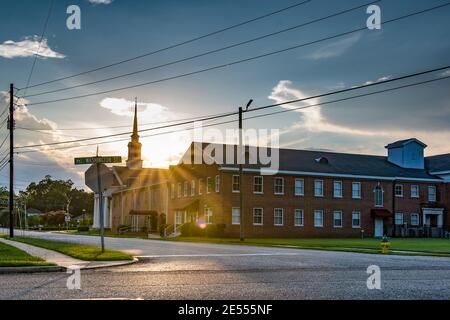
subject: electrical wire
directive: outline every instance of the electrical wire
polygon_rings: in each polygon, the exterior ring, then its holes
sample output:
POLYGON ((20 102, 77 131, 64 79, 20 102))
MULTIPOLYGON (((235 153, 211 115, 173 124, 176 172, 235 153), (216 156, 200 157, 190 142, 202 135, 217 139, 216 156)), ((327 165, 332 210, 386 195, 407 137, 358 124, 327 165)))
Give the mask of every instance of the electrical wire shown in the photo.
POLYGON ((285 32, 291 31, 341 15, 366 7, 372 4, 379 2, 383 0, 377 0, 365 4, 354 7, 320 18, 311 21, 287 28, 261 36, 216 49, 208 51, 185 58, 175 60, 170 62, 147 68, 115 76, 80 84, 68 87, 46 91, 24 96, 26 98, 38 96, 60 92, 91 85, 105 82, 122 78, 165 67, 192 60, 201 57, 220 52, 257 41, 270 37, 281 34, 285 32))
MULTIPOLYGON (((450 65, 446 66, 427 70, 393 78, 368 84, 365 84, 344 89, 332 91, 312 96, 300 99, 294 100, 291 103, 304 101, 312 99, 321 98, 328 96, 357 90, 374 86, 378 86, 384 84, 419 76, 444 70, 450 69, 450 65)), ((106 135, 94 137, 49 143, 14 147, 17 149, 29 148, 47 146, 81 142, 108 138, 131 134, 133 132, 129 131, 120 133, 106 135)), ((150 131, 194 123, 198 121, 206 121, 235 115, 239 112, 228 112, 230 113, 210 116, 209 117, 201 118, 196 121, 188 121, 167 125, 145 129, 138 130, 139 133, 150 131)), ((273 104, 257 108, 250 109, 253 111, 275 107, 283 104, 273 104)))
MULTIPOLYGON (((54 0, 50 0, 50 4, 47 15, 45 20, 44 25, 38 45, 37 51, 34 55, 34 57, 31 69, 28 77, 27 80, 25 88, 22 90, 24 91, 23 96, 25 96, 33 74, 37 60, 37 59, 41 46, 48 24, 52 11, 54 3, 54 0)), ((23 89, 18 89, 21 90, 23 89)))
POLYGON ((277 14, 311 2, 312 0, 306 0, 294 4, 268 13, 224 28, 199 36, 193 38, 182 42, 149 52, 130 58, 118 61, 110 64, 95 68, 85 71, 55 79, 53 80, 47 81, 32 85, 29 85, 25 88, 31 88, 40 86, 71 78, 101 70, 115 66, 149 56, 172 49, 215 35, 219 34, 223 32, 237 28, 245 25, 277 14))
MULTIPOLYGON (((51 100, 32 103, 27 104, 27 106, 46 104, 83 98, 119 91, 140 87, 163 82, 176 79, 194 75, 231 66, 250 61, 266 57, 285 52, 302 47, 341 37, 355 33, 367 30, 366 26, 349 31, 324 38, 278 50, 244 59, 237 60, 232 62, 202 69, 196 71, 180 74, 173 76, 151 81, 133 85, 127 86, 101 91, 75 96, 51 100)), ((408 18, 431 11, 448 6, 450 2, 430 8, 418 11, 395 18, 383 22, 383 25, 393 22, 408 18)))
MULTIPOLYGON (((392 91, 416 86, 430 83, 443 80, 450 78, 450 76, 447 76, 438 78, 414 83, 367 93, 320 103, 288 109, 244 118, 243 120, 247 120, 269 116, 299 110, 341 102, 359 98, 392 91)), ((80 146, 73 146, 35 150, 28 150, 17 152, 15 153, 19 154, 37 152, 50 151, 66 149, 71 149, 95 145, 106 144, 125 141, 129 139, 119 139, 110 141, 79 145, 80 146)), ((168 134, 189 130, 193 130, 195 128, 188 128, 186 129, 169 131, 143 136, 141 138, 145 138, 168 134)), ((272 106, 280 106, 304 101, 306 99, 298 99, 271 105, 272 106)), ((237 120, 230 120, 222 122, 205 125, 202 126, 202 128, 237 122, 237 120)), ((266 106, 253 109, 247 111, 255 111, 264 109, 269 106, 266 106)))

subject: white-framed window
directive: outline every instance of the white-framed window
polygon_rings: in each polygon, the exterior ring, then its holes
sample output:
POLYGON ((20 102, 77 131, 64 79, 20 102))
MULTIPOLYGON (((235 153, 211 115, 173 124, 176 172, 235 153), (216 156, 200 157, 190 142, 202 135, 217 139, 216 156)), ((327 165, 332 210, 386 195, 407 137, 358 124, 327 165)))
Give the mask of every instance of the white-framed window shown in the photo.
POLYGON ((314 213, 314 227, 323 227, 324 225, 324 215, 323 210, 315 210, 314 213))
POLYGON ((294 195, 297 196, 304 196, 304 179, 298 178, 296 178, 295 181, 295 186, 294 195))
POLYGON ((186 197, 188 196, 188 183, 189 182, 185 181, 184 184, 183 196, 186 197))
POLYGON ((212 208, 207 208, 209 207, 205 208, 205 223, 208 224, 212 224, 213 222, 213 213, 212 208))
POLYGON ((334 228, 342 228, 343 226, 343 215, 342 211, 334 211, 333 216, 333 224, 334 228))
POLYGON ((384 191, 381 185, 379 184, 375 187, 374 192, 374 197, 375 207, 383 207, 384 201, 384 191))
POLYGON ((253 208, 253 225, 263 225, 263 208, 253 208))
POLYGON ((191 183, 191 196, 195 196, 195 192, 196 188, 195 184, 195 180, 192 180, 191 183))
POLYGON ((301 227, 305 226, 304 225, 304 211, 301 209, 295 209, 294 214, 294 226, 301 227))
POLYGON ((236 207, 234 208, 232 208, 232 224, 235 225, 239 225, 240 223, 240 208, 236 207))
POLYGON ((403 185, 401 184, 396 184, 394 188, 395 192, 395 197, 403 197, 403 185))
POLYGON ((181 225, 182 223, 182 212, 180 211, 176 211, 175 216, 175 221, 176 219, 175 224, 177 225, 181 225))
POLYGON ((275 208, 274 211, 274 226, 283 226, 283 220, 284 210, 281 208, 275 208))
POLYGON ((360 228, 361 226, 361 213, 356 211, 355 211, 353 212, 352 213, 352 228, 360 228))
POLYGON ((202 195, 203 193, 203 179, 199 179, 199 181, 198 185, 199 191, 198 190, 199 195, 202 195))
POLYGON ((236 193, 240 192, 240 176, 238 175, 233 175, 232 178, 232 192, 236 193))
POLYGON ((411 216, 411 225, 414 226, 419 226, 420 222, 420 218, 419 214, 415 213, 412 213, 411 216))
POLYGON ((318 179, 314 180, 314 196, 317 197, 323 197, 324 193, 324 184, 323 180, 316 180, 318 179))
POLYGON ((428 201, 431 202, 436 202, 437 198, 437 190, 436 186, 428 186, 428 201))
POLYGON ((171 199, 174 199, 175 197, 176 191, 175 184, 171 184, 171 199))
POLYGON ((253 179, 253 193, 258 194, 263 194, 263 177, 261 176, 254 176, 253 179))
POLYGON ((182 194, 182 185, 180 181, 177 185, 177 197, 180 198, 181 198, 182 194))
POLYGON ((342 198, 343 196, 343 182, 341 181, 334 181, 333 184, 333 194, 335 198, 342 198))
POLYGON ((274 180, 274 194, 277 195, 283 195, 284 193, 284 178, 282 177, 275 177, 274 180))
POLYGON ((206 193, 208 194, 211 193, 212 189, 212 179, 211 177, 207 177, 206 193))
POLYGON ((355 199, 361 199, 361 182, 352 182, 352 198, 355 199))
POLYGON ((395 225, 403 225, 404 221, 404 217, 403 213, 395 213, 395 225))
POLYGON ((419 198, 420 194, 420 190, 418 185, 411 185, 411 198, 419 198))
POLYGON ((221 176, 217 175, 215 177, 215 191, 216 193, 220 192, 220 177, 221 176))

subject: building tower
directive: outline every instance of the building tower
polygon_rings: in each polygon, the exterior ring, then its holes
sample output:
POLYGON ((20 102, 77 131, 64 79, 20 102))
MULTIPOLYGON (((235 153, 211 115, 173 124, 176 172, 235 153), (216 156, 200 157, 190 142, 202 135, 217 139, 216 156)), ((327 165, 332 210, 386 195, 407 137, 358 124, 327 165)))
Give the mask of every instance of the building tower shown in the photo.
POLYGON ((141 158, 141 151, 142 145, 139 141, 138 129, 137 116, 137 97, 135 100, 134 121, 133 124, 133 132, 131 136, 131 140, 128 144, 128 158, 126 162, 126 166, 130 169, 142 169, 143 161, 141 158))

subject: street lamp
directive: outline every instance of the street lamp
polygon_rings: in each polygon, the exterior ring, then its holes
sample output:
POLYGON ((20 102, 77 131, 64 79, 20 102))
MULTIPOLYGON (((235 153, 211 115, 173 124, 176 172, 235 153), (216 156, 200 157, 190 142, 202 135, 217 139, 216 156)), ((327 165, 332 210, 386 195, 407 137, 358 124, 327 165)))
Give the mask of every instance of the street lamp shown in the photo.
POLYGON ((240 154, 239 161, 239 183, 240 191, 239 189, 240 199, 240 241, 244 241, 244 218, 243 214, 244 210, 243 205, 243 180, 244 182, 243 175, 243 162, 245 163, 246 159, 245 154, 245 150, 243 146, 242 123, 242 118, 243 112, 247 112, 249 107, 252 103, 254 99, 250 99, 247 104, 244 111, 242 107, 239 107, 239 150, 240 154))

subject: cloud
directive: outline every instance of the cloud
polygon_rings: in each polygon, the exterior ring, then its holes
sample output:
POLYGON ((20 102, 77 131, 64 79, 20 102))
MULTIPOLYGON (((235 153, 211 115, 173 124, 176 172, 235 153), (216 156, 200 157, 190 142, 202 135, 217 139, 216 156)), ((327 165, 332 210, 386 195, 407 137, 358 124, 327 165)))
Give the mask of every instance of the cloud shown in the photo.
MULTIPOLYGON (((153 121, 159 121, 168 120, 173 117, 173 113, 169 112, 168 108, 163 106, 159 104, 154 103, 138 102, 138 111, 140 119, 150 119, 153 121)), ((121 98, 105 98, 100 102, 100 106, 108 110, 112 113, 116 115, 121 116, 133 117, 134 111, 135 102, 121 98)))
POLYGON ((57 52, 51 49, 48 45, 47 39, 43 37, 41 44, 39 45, 40 38, 37 35, 32 37, 26 37, 24 40, 16 42, 11 40, 8 40, 0 44, 0 57, 9 58, 9 59, 14 58, 32 57, 36 54, 39 58, 43 59, 52 58, 56 58, 60 59, 65 58, 65 55, 57 52))
MULTIPOLYGON (((74 152, 67 152, 67 150, 54 150, 46 152, 20 153, 26 149, 18 149, 19 154, 16 155, 17 176, 20 181, 19 188, 24 188, 32 181, 38 181, 48 174, 61 179, 67 179, 71 178, 78 186, 82 186, 83 177, 82 174, 77 172, 80 168, 73 168, 73 160, 74 152)), ((41 118, 34 115, 26 106, 20 105, 28 103, 25 99, 21 99, 15 109, 15 120, 16 124, 15 137, 15 147, 30 145, 58 142, 65 140, 71 140, 76 138, 69 135, 63 135, 58 129, 56 123, 46 118, 41 118), (32 130, 46 130, 41 132, 33 131, 32 130), (32 129, 29 131, 22 128, 32 129)), ((9 106, 9 93, 0 91, 0 111, 9 106)), ((49 150, 56 146, 48 146, 43 148, 38 148, 41 150, 49 150)), ((29 150, 35 149, 31 147, 29 150)))
MULTIPOLYGON (((363 135, 370 135, 381 134, 378 132, 372 131, 360 130, 333 124, 323 117, 320 106, 313 106, 321 102, 318 98, 312 99, 298 103, 283 105, 284 108, 291 109, 302 107, 306 107, 308 108, 295 110, 301 114, 301 121, 295 124, 290 128, 294 130, 302 128, 312 132, 324 132, 344 134, 363 135)), ((275 101, 277 103, 282 103, 291 100, 306 99, 308 96, 300 90, 293 87, 292 82, 287 80, 281 80, 272 90, 271 94, 268 98, 275 101)))
MULTIPOLYGON (((179 155, 184 153, 191 139, 191 132, 176 132, 168 134, 152 136, 152 135, 173 130, 180 130, 180 126, 172 129, 163 129, 140 133, 142 145, 142 153, 144 162, 144 166, 159 167, 166 167, 171 164, 176 164, 179 160, 179 155)), ((187 116, 171 111, 168 107, 152 102, 138 102, 138 121, 139 129, 147 129, 151 123, 151 127, 157 126, 157 123, 171 123, 175 120, 187 116)), ((112 98, 108 97, 100 101, 100 106, 113 114, 123 117, 130 117, 129 129, 132 130, 132 118, 134 114, 134 108, 135 102, 122 98, 112 98)), ((126 158, 128 141, 104 145, 100 148, 104 150, 112 150, 121 154, 126 158)), ((109 134, 104 132, 101 134, 109 134)))
POLYGON ((342 55, 359 41, 361 37, 361 33, 357 33, 357 34, 347 37, 323 46, 318 49, 307 57, 314 60, 326 59, 336 57, 342 55))
POLYGON ((104 5, 110 4, 114 1, 112 0, 89 0, 90 3, 95 4, 106 4, 104 5))
MULTIPOLYGON (((300 116, 300 120, 295 122, 284 131, 279 143, 284 147, 307 149, 318 149, 331 150, 339 152, 386 155, 385 145, 394 141, 414 137, 428 144, 426 151, 427 155, 449 153, 448 141, 450 140, 450 131, 447 127, 437 128, 436 119, 426 126, 424 116, 413 117, 410 103, 405 106, 410 109, 409 113, 403 112, 401 118, 393 117, 393 106, 389 104, 378 103, 376 108, 370 108, 371 104, 367 102, 365 107, 359 103, 355 105, 346 105, 346 109, 334 108, 327 108, 327 113, 319 106, 296 111, 300 116), (385 119, 392 119, 396 126, 391 126, 385 119), (409 125, 416 120, 418 125, 409 125), (407 118, 406 122, 400 122, 407 118)), ((269 98, 278 103, 296 99, 302 99, 308 96, 305 92, 293 86, 292 81, 282 80, 273 88, 269 98)), ((302 103, 282 106, 287 109, 320 103, 320 99, 312 99, 302 103)), ((447 119, 445 108, 436 105, 436 117, 447 119)), ((419 108, 422 113, 430 114, 432 109, 419 108)), ((383 77, 373 81, 381 81, 390 77, 383 77)))
POLYGON ((383 82, 388 80, 391 79, 392 76, 388 75, 390 76, 384 76, 379 78, 375 80, 369 80, 364 82, 364 83, 357 85, 352 86, 352 88, 362 86, 369 85, 374 83, 383 82))

